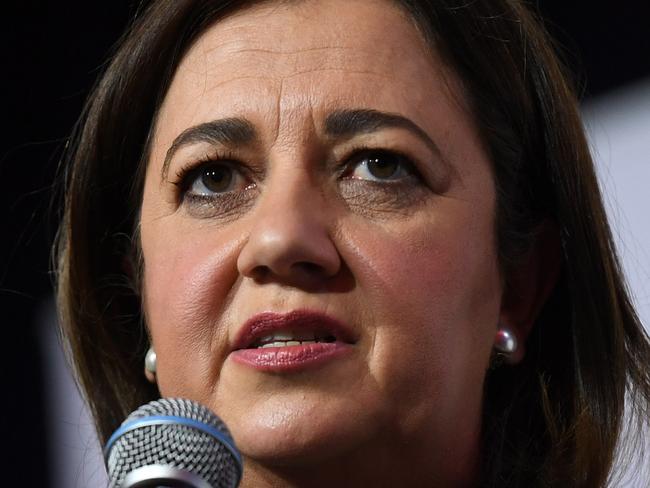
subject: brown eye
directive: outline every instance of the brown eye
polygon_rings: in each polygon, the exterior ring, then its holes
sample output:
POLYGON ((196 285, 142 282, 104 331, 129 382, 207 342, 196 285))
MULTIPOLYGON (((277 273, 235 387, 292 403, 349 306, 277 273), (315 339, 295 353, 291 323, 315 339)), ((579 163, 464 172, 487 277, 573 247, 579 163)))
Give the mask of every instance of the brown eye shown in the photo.
POLYGON ((412 175, 411 165, 407 158, 399 154, 388 151, 368 151, 354 158, 354 164, 348 176, 353 179, 360 179, 374 181, 388 181, 404 179, 412 175))
POLYGON ((386 154, 382 155, 374 155, 368 158, 366 164, 367 164, 368 172, 378 179, 386 179, 392 177, 399 169, 400 162, 396 156, 392 154, 386 154))
POLYGON ((233 179, 233 169, 227 166, 221 165, 207 168, 201 173, 201 182, 203 186, 211 192, 216 193, 221 193, 229 190, 233 179))
POLYGON ((202 196, 207 197, 225 193, 244 188, 246 185, 245 177, 239 172, 228 164, 213 163, 199 168, 188 177, 188 188, 187 193, 191 195, 202 196))

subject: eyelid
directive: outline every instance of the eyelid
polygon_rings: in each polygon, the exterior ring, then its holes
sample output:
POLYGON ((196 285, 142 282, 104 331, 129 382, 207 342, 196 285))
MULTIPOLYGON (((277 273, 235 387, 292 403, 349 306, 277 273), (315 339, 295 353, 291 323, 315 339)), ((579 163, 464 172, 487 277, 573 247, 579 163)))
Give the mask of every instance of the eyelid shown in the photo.
POLYGON ((338 166, 340 174, 342 175, 355 167, 364 160, 364 156, 371 155, 374 153, 385 153, 398 156, 403 164, 405 170, 415 177, 422 179, 422 174, 418 167, 418 160, 412 156, 407 154, 403 151, 396 149, 389 148, 381 146, 361 145, 353 148, 348 151, 347 156, 342 159, 338 166))
MULTIPOLYGON (((383 151, 399 155, 407 165, 406 169, 414 179, 418 180, 419 184, 437 195, 443 195, 447 193, 453 181, 460 178, 454 168, 445 160, 416 144, 412 147, 408 146, 400 139, 389 142, 378 140, 377 142, 371 141, 367 143, 363 142, 346 150, 343 158, 337 156, 337 167, 340 178, 355 160, 354 158, 366 152, 383 151)), ((393 180, 394 184, 398 184, 398 180, 393 180)))
POLYGON ((202 170, 211 165, 220 164, 231 168, 248 180, 258 180, 262 175, 258 168, 246 164, 242 162, 241 158, 231 151, 215 151, 205 153, 199 157, 190 159, 177 170, 175 172, 176 177, 169 181, 178 188, 181 194, 188 190, 193 180, 202 170))

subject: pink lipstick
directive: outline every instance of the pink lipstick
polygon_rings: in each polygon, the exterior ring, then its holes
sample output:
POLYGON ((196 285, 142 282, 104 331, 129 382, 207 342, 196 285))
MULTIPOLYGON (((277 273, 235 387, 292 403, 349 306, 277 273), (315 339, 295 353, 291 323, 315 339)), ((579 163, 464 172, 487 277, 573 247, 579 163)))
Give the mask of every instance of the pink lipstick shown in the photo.
POLYGON ((285 314, 268 312, 255 315, 244 324, 236 338, 232 357, 234 361, 264 372, 296 372, 320 366, 343 356, 351 351, 355 340, 350 328, 338 320, 319 312, 304 310, 297 310, 285 314))

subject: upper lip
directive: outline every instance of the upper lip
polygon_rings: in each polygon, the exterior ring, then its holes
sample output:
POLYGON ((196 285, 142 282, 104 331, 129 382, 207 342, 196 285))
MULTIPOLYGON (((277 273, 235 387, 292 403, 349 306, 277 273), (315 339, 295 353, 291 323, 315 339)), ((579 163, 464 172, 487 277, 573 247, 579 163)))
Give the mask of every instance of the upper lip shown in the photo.
POLYGON ((259 340, 280 330, 303 331, 313 331, 325 335, 333 336, 338 341, 349 343, 356 342, 353 333, 347 324, 322 312, 307 310, 295 310, 287 313, 263 312, 253 316, 245 322, 236 335, 233 349, 236 350, 249 348, 259 340))

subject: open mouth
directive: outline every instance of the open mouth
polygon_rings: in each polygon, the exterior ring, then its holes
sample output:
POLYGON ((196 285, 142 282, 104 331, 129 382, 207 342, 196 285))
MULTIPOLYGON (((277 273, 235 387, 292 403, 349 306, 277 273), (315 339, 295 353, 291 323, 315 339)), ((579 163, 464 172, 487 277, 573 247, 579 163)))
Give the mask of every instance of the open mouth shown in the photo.
POLYGON ((305 310, 298 310, 286 313, 265 312, 254 316, 243 325, 236 338, 233 349, 233 359, 237 362, 261 371, 280 373, 300 371, 329 363, 350 353, 356 341, 351 329, 345 324, 323 313, 305 310))
POLYGON ((252 349, 294 346, 338 342, 352 344, 356 341, 349 327, 337 320, 323 313, 305 310, 297 310, 286 313, 264 312, 251 317, 241 328, 235 342, 234 350, 245 349, 252 349))
POLYGON ((336 341, 336 336, 326 332, 304 331, 279 331, 263 337, 251 344, 250 348, 261 348, 284 347, 297 346, 320 343, 332 343, 336 341))

